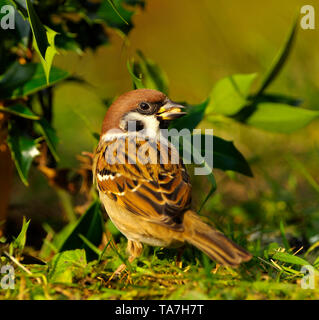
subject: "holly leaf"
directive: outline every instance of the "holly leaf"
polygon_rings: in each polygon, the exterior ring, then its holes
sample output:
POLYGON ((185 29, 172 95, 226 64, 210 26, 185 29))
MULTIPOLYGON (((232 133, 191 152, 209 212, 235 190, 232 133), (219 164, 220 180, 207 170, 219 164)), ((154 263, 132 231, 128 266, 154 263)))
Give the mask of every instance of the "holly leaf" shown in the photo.
POLYGON ((38 149, 37 141, 30 137, 20 130, 15 121, 9 121, 7 142, 9 147, 11 151, 11 154, 20 177, 23 183, 28 187, 28 176, 31 165, 35 157, 37 157, 40 153, 38 149))
POLYGON ((27 107, 21 104, 17 104, 15 105, 4 107, 0 106, 0 112, 3 112, 11 114, 24 118, 34 120, 38 120, 40 117, 34 113, 27 107))
POLYGON ((16 99, 24 97, 33 94, 37 92, 53 85, 69 77, 70 74, 66 71, 62 70, 58 68, 52 67, 50 74, 50 80, 48 83, 46 80, 46 76, 44 70, 39 63, 30 63, 23 65, 18 63, 14 63, 0 79, 0 99, 16 99))
POLYGON ((56 32, 46 26, 42 24, 32 4, 31 0, 26 0, 27 9, 28 15, 28 19, 30 24, 34 39, 33 45, 40 57, 42 65, 44 69, 46 77, 46 82, 49 83, 50 72, 54 56, 56 55, 57 51, 54 42, 55 37, 57 34, 56 32))
POLYGON ((59 157, 56 150, 57 149, 58 139, 56 132, 49 122, 43 118, 42 118, 38 121, 37 122, 39 130, 44 137, 51 152, 56 161, 59 161, 59 157))

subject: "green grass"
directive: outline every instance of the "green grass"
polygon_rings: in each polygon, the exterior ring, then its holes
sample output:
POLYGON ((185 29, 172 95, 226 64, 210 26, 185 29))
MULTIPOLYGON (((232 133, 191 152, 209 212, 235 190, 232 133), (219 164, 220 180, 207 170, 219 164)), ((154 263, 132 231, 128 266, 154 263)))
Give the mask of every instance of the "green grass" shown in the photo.
MULTIPOLYGON (((0 299, 319 299, 319 288, 306 290, 301 288, 300 283, 301 276, 300 272, 290 273, 276 268, 274 264, 255 258, 250 262, 236 269, 221 267, 215 269, 215 264, 205 259, 200 254, 196 254, 195 258, 189 259, 185 258, 181 268, 176 267, 173 255, 167 257, 167 250, 159 250, 155 252, 151 250, 146 250, 145 254, 137 261, 132 264, 132 272, 126 271, 118 278, 110 280, 113 271, 121 262, 112 250, 107 250, 102 260, 99 264, 95 261, 88 264, 74 261, 71 278, 65 274, 58 279, 52 276, 52 266, 25 265, 30 274, 16 266, 16 282, 14 290, 0 290, 0 299)), ((124 243, 118 247, 120 251, 124 250, 124 243)), ((188 257, 192 253, 192 249, 188 249, 188 257)), ((281 263, 276 262, 278 266, 283 267, 281 263)))
MULTIPOLYGON (((252 260, 235 269, 227 267, 217 266, 202 253, 193 248, 189 247, 185 250, 182 261, 182 266, 177 267, 175 262, 177 250, 146 247, 142 256, 131 264, 131 270, 126 270, 118 277, 111 279, 113 272, 123 262, 121 257, 125 257, 126 240, 120 237, 116 246, 107 246, 100 259, 87 263, 84 249, 67 251, 57 255, 46 264, 25 264, 13 261, 5 254, 1 259, 2 265, 10 263, 15 269, 15 289, 0 290, 0 299, 127 299, 294 299, 319 299, 319 272, 315 276, 315 289, 302 289, 301 280, 303 276, 299 259, 306 258, 314 262, 315 257, 310 255, 315 251, 295 257, 291 249, 287 251, 276 242, 262 248, 260 240, 249 242, 248 248, 254 255, 252 260), (287 263, 279 254, 283 252, 289 258, 287 263)), ((244 234, 240 234, 236 238, 238 242, 244 234)))

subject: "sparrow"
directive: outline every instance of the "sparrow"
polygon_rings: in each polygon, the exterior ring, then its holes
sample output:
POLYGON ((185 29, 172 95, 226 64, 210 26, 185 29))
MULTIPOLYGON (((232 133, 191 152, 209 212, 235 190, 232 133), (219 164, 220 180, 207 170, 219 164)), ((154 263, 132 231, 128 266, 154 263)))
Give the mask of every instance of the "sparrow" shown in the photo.
POLYGON ((182 160, 174 146, 161 137, 161 129, 167 128, 171 121, 185 115, 184 107, 173 102, 163 93, 152 89, 137 89, 121 95, 109 108, 104 119, 99 143, 94 153, 93 166, 93 177, 99 193, 100 199, 113 223, 128 240, 127 248, 129 263, 141 255, 143 248, 143 243, 153 246, 168 247, 179 247, 189 244, 193 245, 219 264, 234 267, 251 259, 251 254, 228 238, 222 233, 204 222, 200 217, 191 207, 191 186, 190 179, 182 160), (175 161, 170 160, 175 157, 175 161))

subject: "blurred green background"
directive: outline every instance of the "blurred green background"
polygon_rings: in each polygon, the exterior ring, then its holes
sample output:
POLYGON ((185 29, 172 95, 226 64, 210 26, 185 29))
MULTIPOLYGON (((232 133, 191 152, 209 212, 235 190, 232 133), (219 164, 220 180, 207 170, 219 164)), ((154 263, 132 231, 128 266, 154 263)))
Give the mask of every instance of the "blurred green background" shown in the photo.
MULTIPOLYGON (((88 50, 81 56, 71 52, 62 52, 53 60, 55 65, 85 79, 89 84, 65 83, 57 87, 54 102, 54 125, 60 139, 58 150, 61 160, 58 167, 77 166, 76 156, 84 150, 92 152, 96 143, 89 130, 99 132, 106 109, 103 99, 108 101, 132 88, 131 79, 126 66, 127 59, 134 57, 138 49, 155 62, 166 72, 169 80, 169 97, 176 101, 186 101, 191 104, 200 103, 206 99, 217 80, 229 75, 239 73, 264 73, 282 45, 300 8, 307 3, 319 10, 318 2, 313 1, 289 0, 274 1, 230 0, 226 1, 192 0, 149 0, 144 10, 139 9, 133 18, 134 26, 127 39, 120 34, 110 30, 111 44, 100 48, 95 52, 88 50)), ((213 123, 201 123, 201 127, 213 127, 216 135, 235 142, 236 146, 251 163, 254 174, 254 179, 238 175, 216 172, 218 187, 216 194, 204 208, 203 213, 209 214, 217 224, 227 219, 236 223, 245 221, 249 226, 266 221, 278 225, 281 217, 295 226, 293 232, 298 234, 298 226, 308 222, 307 217, 311 218, 311 224, 319 220, 318 193, 300 167, 300 163, 307 168, 307 172, 313 179, 318 181, 319 138, 318 121, 293 134, 287 135, 266 132, 233 122, 217 120, 213 123)), ((315 30, 298 30, 297 40, 290 57, 281 74, 271 86, 270 91, 290 95, 304 100, 303 108, 319 109, 319 27, 315 30)), ((38 222, 49 221, 64 215, 54 190, 48 188, 46 180, 34 169, 30 176, 30 188, 26 188, 17 176, 11 201, 11 218, 20 220, 23 214, 38 222), (25 208, 28 203, 27 213, 20 209, 25 208)), ((205 196, 204 192, 194 193, 195 208, 200 205, 205 196)), ((200 184, 208 193, 210 184, 195 177, 194 185, 200 184)), ((313 237, 317 230, 313 227, 307 229, 313 237)))

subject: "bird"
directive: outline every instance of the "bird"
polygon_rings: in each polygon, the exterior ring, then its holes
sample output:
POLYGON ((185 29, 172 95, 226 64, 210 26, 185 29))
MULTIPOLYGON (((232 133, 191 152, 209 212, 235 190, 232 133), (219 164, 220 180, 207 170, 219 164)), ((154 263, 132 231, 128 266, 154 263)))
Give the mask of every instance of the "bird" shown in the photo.
MULTIPOLYGON (((185 107, 172 101, 162 92, 152 89, 136 89, 120 95, 111 105, 107 111, 103 123, 99 142, 93 157, 93 175, 100 199, 109 217, 115 226, 128 240, 127 247, 128 259, 130 263, 141 255, 143 250, 143 244, 162 247, 177 248, 190 244, 203 252, 211 259, 220 265, 236 267, 243 262, 249 261, 252 256, 249 252, 226 237, 223 233, 206 223, 202 219, 192 208, 191 194, 192 186, 185 166, 175 147, 162 137, 162 129, 167 129, 172 121, 186 115, 185 107), (160 152, 166 148, 166 152, 160 152), (175 161, 169 160, 175 157, 175 161)), ((119 270, 123 270, 120 265, 119 270)))

